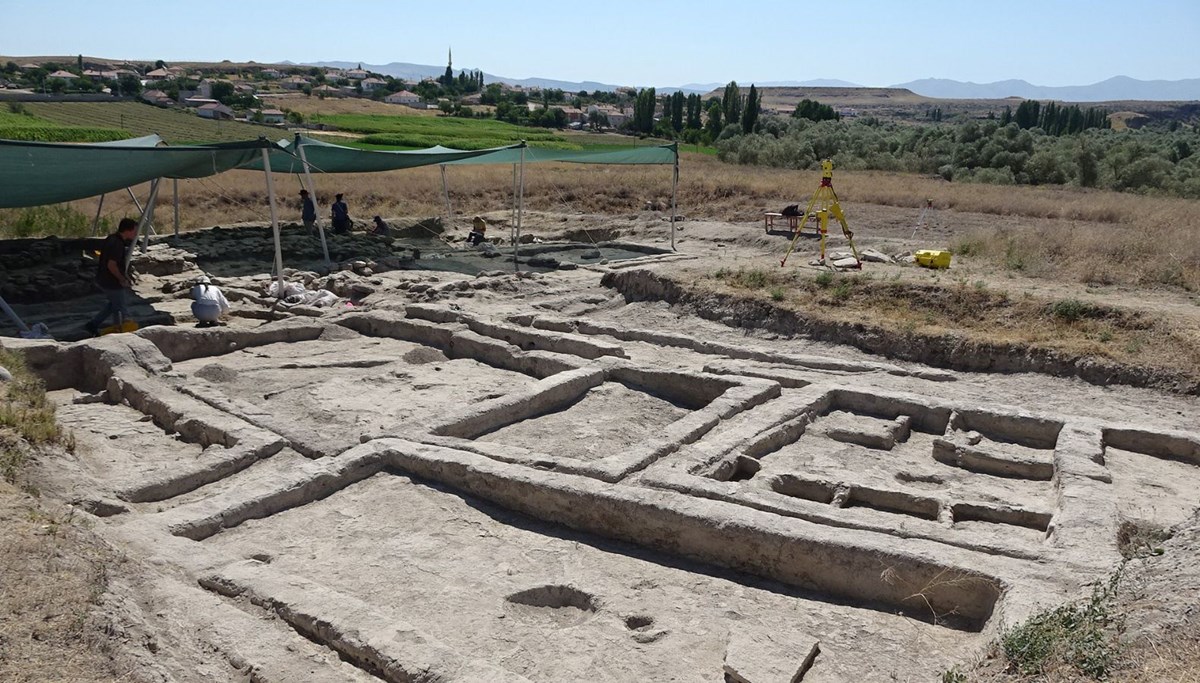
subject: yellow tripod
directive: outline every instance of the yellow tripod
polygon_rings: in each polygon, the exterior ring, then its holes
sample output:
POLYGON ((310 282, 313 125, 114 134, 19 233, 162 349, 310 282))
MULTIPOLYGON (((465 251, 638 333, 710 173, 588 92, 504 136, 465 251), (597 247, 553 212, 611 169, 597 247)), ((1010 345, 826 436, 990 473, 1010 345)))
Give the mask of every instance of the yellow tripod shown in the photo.
POLYGON ((854 267, 861 267, 861 260, 853 241, 853 233, 849 228, 832 185, 833 162, 827 159, 821 162, 822 178, 820 185, 812 197, 798 225, 799 226, 784 257, 781 261, 781 268, 785 265, 788 258, 794 250, 797 241, 801 235, 801 231, 810 217, 818 218, 820 241, 820 263, 826 266, 826 241, 829 219, 831 215, 839 222, 848 241, 857 263, 854 267))

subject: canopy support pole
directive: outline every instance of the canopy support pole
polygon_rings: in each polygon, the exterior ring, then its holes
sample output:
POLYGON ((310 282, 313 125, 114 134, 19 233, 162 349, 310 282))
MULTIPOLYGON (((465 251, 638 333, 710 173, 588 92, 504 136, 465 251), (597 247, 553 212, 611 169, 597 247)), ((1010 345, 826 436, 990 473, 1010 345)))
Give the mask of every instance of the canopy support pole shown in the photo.
POLYGON ((452 218, 452 208, 448 192, 448 188, 445 164, 440 164, 440 171, 443 194, 446 207, 446 215, 445 226, 447 229, 450 227, 452 218))
MULTIPOLYGON (((310 169, 303 146, 300 142, 300 135, 297 133, 295 144, 304 168, 304 175, 306 188, 310 194, 314 205, 314 212, 318 207, 317 197, 314 184, 311 177, 310 169)), ((326 266, 331 268, 332 264, 328 249, 325 233, 319 219, 316 223, 326 266)))
POLYGON ((95 218, 94 217, 91 234, 94 238, 97 234, 97 233, 106 194, 102 194, 99 201, 95 218))
POLYGON ((3 298, 4 297, 0 296, 0 309, 11 319, 18 329, 19 331, 28 333, 30 329, 21 319, 3 298))
POLYGON ((674 252, 676 249, 675 242, 676 232, 677 210, 676 200, 679 175, 679 163, 678 150, 676 147, 673 171, 671 209, 671 247, 674 252))
POLYGON ((284 299, 284 281, 279 226, 277 216, 276 199, 268 149, 264 148, 262 152, 263 163, 268 193, 271 224, 274 242, 275 267, 278 299, 284 299))
POLYGON ((180 220, 180 207, 178 187, 178 179, 173 179, 173 231, 175 240, 179 238, 180 220))
POLYGON ((518 190, 517 179, 518 168, 515 162, 512 167, 513 174, 512 193, 512 209, 510 223, 510 241, 515 242, 515 234, 517 218, 517 194, 518 190))
MULTIPOLYGON (((144 208, 133 193, 132 189, 127 187, 126 189, 129 195, 135 206, 140 213, 144 213, 144 208)), ((157 234, 154 230, 152 223, 149 227, 150 234, 157 234)), ((153 183, 158 181, 154 181, 150 181, 153 183)))
MULTIPOLYGON (((139 222, 138 233, 141 243, 140 250, 143 254, 148 250, 148 242, 152 229, 151 224, 159 190, 161 178, 151 181, 151 187, 149 196, 139 222)), ((132 254, 131 249, 126 260, 126 269, 132 254)))
POLYGON ((519 188, 517 204, 516 238, 514 241, 514 265, 516 272, 520 272, 519 261, 519 247, 521 236, 521 230, 523 218, 524 165, 525 155, 524 140, 522 142, 520 158, 519 183, 519 188))

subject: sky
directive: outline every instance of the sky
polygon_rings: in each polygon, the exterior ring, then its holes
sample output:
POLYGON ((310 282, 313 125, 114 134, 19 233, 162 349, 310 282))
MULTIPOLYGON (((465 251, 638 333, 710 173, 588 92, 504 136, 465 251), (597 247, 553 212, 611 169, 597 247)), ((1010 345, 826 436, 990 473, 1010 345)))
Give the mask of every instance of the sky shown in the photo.
POLYGON ((688 83, 761 82, 827 78, 883 87, 932 76, 979 83, 1018 78, 1045 86, 1084 85, 1120 75, 1146 80, 1200 78, 1200 0, 838 0, 825 3, 778 0, 749 1, 661 0, 581 2, 348 0, 294 0, 284 3, 243 0, 176 1, 0 0, 0 54, 8 56, 77 55, 135 60, 292 62, 349 61, 376 64, 395 62, 442 65, 452 47, 455 69, 469 68, 511 78, 536 77, 626 85, 668 87, 688 83))

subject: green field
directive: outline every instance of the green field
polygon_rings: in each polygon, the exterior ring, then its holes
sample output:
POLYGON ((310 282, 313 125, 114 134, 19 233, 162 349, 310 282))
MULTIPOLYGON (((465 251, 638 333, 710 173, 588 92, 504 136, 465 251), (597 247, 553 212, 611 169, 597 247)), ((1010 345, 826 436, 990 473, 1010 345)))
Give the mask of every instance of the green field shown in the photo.
POLYGON ((580 145, 571 142, 557 132, 540 128, 523 127, 491 119, 370 114, 329 114, 309 116, 311 122, 328 124, 344 131, 365 134, 356 147, 423 148, 439 145, 461 149, 483 149, 511 144, 524 140, 534 146, 561 149, 581 149, 580 145))
MULTIPOLYGON (((288 137, 289 133, 275 127, 228 121, 215 121, 202 118, 188 111, 161 108, 153 105, 137 102, 26 102, 21 106, 34 117, 4 112, 9 115, 40 120, 47 130, 67 127, 85 130, 112 130, 116 136, 104 139, 120 139, 157 133, 170 144, 221 142, 249 140, 264 136, 274 140, 288 137)), ((60 141, 88 142, 96 139, 80 138, 60 141)), ((5 124, 7 119, 0 119, 0 130, 5 124)))
MULTIPOLYGON (((13 104, 18 111, 0 105, 0 138, 54 142, 96 142, 122 139, 156 133, 172 144, 240 141, 265 136, 273 140, 291 137, 291 133, 280 128, 239 122, 208 120, 187 111, 163 108, 138 102, 26 102, 13 104)), ((311 122, 327 124, 343 131, 362 134, 362 138, 323 136, 317 131, 309 132, 314 137, 338 144, 367 149, 419 149, 440 145, 460 149, 481 149, 504 146, 524 140, 532 146, 553 149, 608 151, 636 146, 665 144, 666 140, 525 127, 491 119, 371 114, 323 114, 308 117, 311 122)), ((711 148, 688 147, 682 149, 711 153, 711 148)))
POLYGON ((21 105, 0 110, 0 139, 52 142, 100 142, 120 139, 128 136, 124 132, 116 129, 64 125, 35 116, 21 105))

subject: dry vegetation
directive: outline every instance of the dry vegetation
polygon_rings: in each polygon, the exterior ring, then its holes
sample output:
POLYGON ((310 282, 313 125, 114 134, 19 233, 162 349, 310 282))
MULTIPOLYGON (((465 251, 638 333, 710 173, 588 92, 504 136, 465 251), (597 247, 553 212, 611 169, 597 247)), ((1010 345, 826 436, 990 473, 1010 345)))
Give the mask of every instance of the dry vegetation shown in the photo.
POLYGON ((0 349, 0 364, 12 372, 14 380, 0 383, 0 536, 0 680, 18 682, 62 680, 79 681, 110 681, 117 678, 108 657, 102 653, 103 635, 94 611, 106 587, 107 574, 118 560, 114 552, 87 529, 70 508, 44 504, 33 497, 22 473, 31 455, 71 443, 70 437, 64 434, 55 421, 53 406, 48 402, 40 383, 25 367, 19 355, 0 349), (14 484, 22 484, 26 491, 19 490, 14 484))
POLYGON ((1200 379, 1200 340, 1186 327, 1180 328, 1158 316, 1071 299, 1051 301, 1026 294, 1015 296, 990 289, 984 282, 953 279, 947 284, 924 284, 896 279, 881 280, 869 274, 853 275, 777 269, 742 268, 735 270, 723 269, 697 281, 696 285, 771 302, 816 320, 859 323, 870 320, 870 324, 917 339, 954 333, 969 341, 1051 349, 1072 356, 1100 357, 1131 365, 1167 370, 1200 379))
MULTIPOLYGON (((1200 292, 1200 202, 1067 187, 1020 187, 950 183, 939 178, 877 172, 844 172, 836 174, 836 188, 852 215, 855 204, 874 204, 911 208, 914 215, 927 198, 943 211, 942 220, 953 227, 955 211, 1021 218, 1014 227, 958 231, 950 247, 959 255, 1023 275, 1082 283, 1163 286, 1200 292)), ((817 176, 812 172, 729 165, 701 154, 683 155, 678 203, 687 218, 751 223, 761 220, 761 211, 805 200, 815 187, 817 176)), ((647 201, 669 199, 669 170, 662 167, 535 165, 526 171, 526 207, 533 210, 624 215, 641 210, 647 201)), ((438 168, 422 168, 405 171, 317 177, 321 197, 344 190, 354 215, 435 216, 445 212, 438 168)), ((180 181, 183 229, 231 222, 265 220, 269 217, 263 178, 250 172, 233 172, 209 179, 180 181)), ((505 166, 448 167, 451 197, 455 211, 467 214, 503 210, 512 205, 512 168, 505 166)), ((295 195, 300 186, 297 179, 278 177, 276 185, 283 200, 280 216, 286 220, 296 219, 295 195)), ((109 196, 104 211, 114 217, 132 211, 127 197, 109 196)), ((92 200, 74 203, 83 214, 93 215, 97 204, 92 200)), ((169 225, 170 211, 162 207, 158 222, 169 225)), ((872 226, 859 224, 860 235, 870 235, 872 226)), ((164 193, 160 207, 169 206, 170 196, 164 193)))

